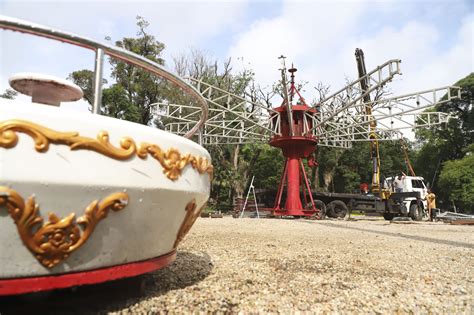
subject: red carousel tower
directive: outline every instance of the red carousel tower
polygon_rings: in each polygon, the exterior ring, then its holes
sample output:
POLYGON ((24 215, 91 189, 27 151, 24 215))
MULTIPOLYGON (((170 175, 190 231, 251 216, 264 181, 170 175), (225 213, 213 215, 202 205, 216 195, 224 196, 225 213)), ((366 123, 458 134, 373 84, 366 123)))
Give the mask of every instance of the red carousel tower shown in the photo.
MULTIPOLYGON (((274 216, 292 216, 296 217, 305 216, 312 216, 318 213, 319 209, 316 209, 307 175, 304 168, 303 159, 307 159, 309 166, 315 166, 315 162, 312 158, 312 154, 316 149, 318 138, 308 131, 313 128, 313 121, 312 116, 317 115, 317 110, 307 105, 304 99, 296 88, 294 80, 294 73, 298 70, 292 67, 288 70, 291 74, 291 79, 289 91, 285 91, 283 104, 279 107, 274 109, 280 114, 272 117, 274 126, 279 124, 280 134, 272 137, 270 141, 270 145, 281 149, 285 159, 285 165, 278 189, 276 198, 272 213, 274 216), (282 204, 283 191, 286 185, 286 201, 282 204), (300 98, 295 105, 292 104, 296 95, 300 98), (303 204, 301 196, 305 199, 303 204)), ((287 86, 286 81, 285 68, 283 65, 282 74, 283 86, 287 86)))

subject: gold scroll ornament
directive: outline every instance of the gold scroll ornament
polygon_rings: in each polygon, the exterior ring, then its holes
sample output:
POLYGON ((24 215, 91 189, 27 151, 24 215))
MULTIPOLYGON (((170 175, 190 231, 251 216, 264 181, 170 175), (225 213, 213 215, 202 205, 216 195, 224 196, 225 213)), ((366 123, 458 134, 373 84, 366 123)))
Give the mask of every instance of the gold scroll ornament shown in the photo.
POLYGON ((182 241, 191 228, 194 223, 201 213, 206 204, 206 203, 201 207, 198 210, 196 203, 194 199, 186 205, 185 210, 186 212, 185 217, 182 223, 178 232, 177 237, 174 244, 174 248, 177 248, 178 244, 182 241))
POLYGON ((96 200, 90 203, 85 210, 84 215, 75 220, 75 214, 71 213, 67 217, 60 219, 53 213, 49 212, 49 220, 43 225, 43 219, 39 214, 39 207, 32 195, 25 201, 16 191, 4 186, 0 186, 0 206, 6 206, 10 215, 15 223, 20 236, 24 244, 40 263, 48 268, 52 268, 67 258, 87 241, 97 225, 102 219, 106 218, 109 210, 118 211, 123 209, 128 203, 129 198, 127 194, 122 192, 115 193, 108 196, 99 202, 96 200))
POLYGON ((161 164, 164 174, 173 181, 178 179, 184 169, 188 164, 201 174, 207 173, 212 180, 213 172, 213 167, 206 158, 193 156, 190 154, 181 154, 177 149, 171 148, 165 151, 156 145, 143 142, 138 147, 133 139, 129 137, 125 137, 121 139, 119 148, 112 145, 109 141, 109 136, 106 131, 102 131, 97 135, 97 139, 81 136, 76 132, 59 132, 37 124, 27 121, 14 119, 0 122, 0 146, 8 149, 16 146, 18 142, 18 137, 17 132, 24 133, 32 137, 35 143, 35 149, 39 152, 44 152, 48 151, 50 143, 69 145, 71 150, 91 150, 114 159, 121 160, 127 160, 136 154, 140 159, 145 159, 149 154, 161 164))

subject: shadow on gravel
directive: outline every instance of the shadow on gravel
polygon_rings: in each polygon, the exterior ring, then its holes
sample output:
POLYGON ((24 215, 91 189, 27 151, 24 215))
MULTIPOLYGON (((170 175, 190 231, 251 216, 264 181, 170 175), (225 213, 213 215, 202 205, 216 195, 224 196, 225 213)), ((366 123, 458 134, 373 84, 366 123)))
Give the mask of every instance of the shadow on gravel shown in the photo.
POLYGON ((163 269, 133 278, 118 280, 96 285, 90 285, 67 289, 8 297, 0 297, 0 315, 13 314, 98 314, 117 311, 130 306, 148 298, 161 295, 173 290, 184 288, 195 284, 206 278, 212 270, 213 266, 209 255, 205 253, 198 254, 178 251, 176 261, 171 265, 163 269))
POLYGON ((470 249, 474 249, 474 244, 467 243, 440 239, 426 237, 406 234, 390 232, 369 229, 349 226, 345 226, 328 222, 322 222, 312 221, 311 223, 321 224, 326 226, 330 226, 335 228, 339 228, 353 230, 383 235, 387 236, 398 237, 414 240, 433 243, 453 246, 462 247, 470 249))

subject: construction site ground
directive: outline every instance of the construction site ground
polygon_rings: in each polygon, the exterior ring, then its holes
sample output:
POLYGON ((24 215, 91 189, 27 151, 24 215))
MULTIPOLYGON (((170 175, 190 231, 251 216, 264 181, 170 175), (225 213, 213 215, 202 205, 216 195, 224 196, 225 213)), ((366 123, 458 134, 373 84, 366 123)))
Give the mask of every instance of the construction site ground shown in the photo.
POLYGON ((34 311, 38 314, 55 313, 151 313, 168 311, 174 313, 204 312, 283 313, 307 312, 352 313, 419 313, 472 314, 474 302, 474 226, 452 225, 439 222, 407 222, 391 223, 380 218, 358 216, 354 221, 332 220, 317 221, 301 219, 296 220, 270 219, 199 218, 189 234, 179 248, 176 262, 167 268, 133 279, 46 293, 0 299, 0 314, 34 311))

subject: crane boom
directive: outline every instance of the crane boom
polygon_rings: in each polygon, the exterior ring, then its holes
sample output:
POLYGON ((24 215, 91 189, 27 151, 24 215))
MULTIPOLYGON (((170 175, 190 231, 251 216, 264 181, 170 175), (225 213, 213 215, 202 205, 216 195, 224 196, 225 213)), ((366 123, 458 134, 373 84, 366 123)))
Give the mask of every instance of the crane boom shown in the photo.
POLYGON ((321 113, 322 114, 321 119, 312 129, 316 129, 323 126, 328 122, 334 119, 339 114, 344 112, 348 109, 353 107, 371 93, 377 90, 392 80, 395 75, 401 75, 400 66, 401 61, 396 59, 392 59, 379 66, 362 77, 346 86, 340 90, 320 101, 321 113), (361 81, 365 81, 367 89, 364 93, 360 87, 361 81))
POLYGON ((409 171, 411 176, 416 176, 416 175, 410 161, 408 156, 408 152, 405 141, 401 137, 400 141, 402 149, 404 153, 404 155, 405 163, 409 171))
POLYGON ((379 145, 376 130, 376 121, 372 115, 372 104, 370 96, 370 93, 367 93, 368 87, 368 81, 365 64, 364 55, 362 49, 356 48, 355 53, 361 89, 364 96, 363 98, 364 102, 364 106, 366 117, 369 121, 369 133, 370 149, 372 165, 372 183, 371 190, 375 193, 379 193, 380 189, 380 164, 379 145))

